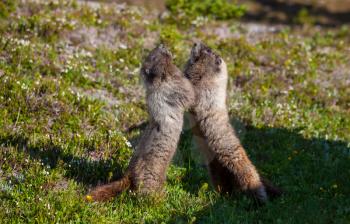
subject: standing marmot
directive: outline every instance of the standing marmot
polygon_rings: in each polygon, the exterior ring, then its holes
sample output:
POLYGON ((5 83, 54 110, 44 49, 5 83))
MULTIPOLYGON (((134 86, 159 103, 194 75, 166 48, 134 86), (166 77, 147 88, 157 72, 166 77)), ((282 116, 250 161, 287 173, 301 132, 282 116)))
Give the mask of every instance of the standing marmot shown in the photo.
POLYGON ((211 178, 215 188, 221 192, 231 192, 236 189, 239 189, 252 194, 259 201, 264 203, 267 199, 267 193, 275 194, 279 194, 279 190, 261 179, 255 167, 249 159, 246 153, 229 122, 229 118, 226 103, 226 92, 228 75, 227 72, 227 66, 221 57, 215 53, 208 47, 201 43, 195 43, 192 49, 190 58, 185 67, 185 75, 193 84, 196 96, 196 103, 192 111, 192 120, 195 138, 202 152, 206 158, 211 178))
POLYGON ((149 193, 158 192, 162 190, 166 177, 166 171, 176 150, 183 123, 184 110, 194 104, 194 94, 191 83, 185 78, 183 74, 172 62, 172 57, 169 51, 161 45, 150 52, 143 64, 141 70, 141 76, 146 89, 146 98, 149 115, 149 123, 139 142, 133 155, 126 173, 121 179, 105 185, 95 188, 89 195, 94 201, 102 201, 110 199, 120 192, 129 188, 140 193, 149 193))

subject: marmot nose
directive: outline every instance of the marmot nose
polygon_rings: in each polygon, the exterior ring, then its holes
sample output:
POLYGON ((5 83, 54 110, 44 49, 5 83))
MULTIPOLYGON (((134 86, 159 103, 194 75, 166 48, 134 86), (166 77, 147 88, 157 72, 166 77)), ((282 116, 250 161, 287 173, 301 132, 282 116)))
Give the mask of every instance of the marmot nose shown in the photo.
POLYGON ((202 47, 202 43, 198 41, 196 41, 193 45, 191 52, 192 53, 192 57, 198 57, 202 47))
POLYGON ((158 47, 159 50, 162 50, 160 51, 165 53, 169 50, 162 44, 161 43, 158 47))
POLYGON ((166 48, 168 47, 166 47, 162 44, 161 43, 158 47, 159 50, 163 53, 167 55, 172 56, 171 52, 166 48))
POLYGON ((201 47, 201 42, 197 41, 193 44, 193 48, 198 49, 201 47))

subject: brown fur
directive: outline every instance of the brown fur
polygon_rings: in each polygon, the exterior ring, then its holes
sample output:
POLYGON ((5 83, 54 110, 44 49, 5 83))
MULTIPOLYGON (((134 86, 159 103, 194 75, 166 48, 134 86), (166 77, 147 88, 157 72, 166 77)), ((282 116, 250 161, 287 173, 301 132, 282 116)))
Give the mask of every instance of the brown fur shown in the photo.
POLYGON ((151 52, 145 60, 141 69, 141 74, 146 90, 146 96, 149 115, 149 123, 133 155, 126 173, 121 179, 106 185, 100 186, 94 189, 90 194, 92 200, 99 201, 109 200, 119 193, 129 188, 134 191, 145 194, 156 193, 161 193, 166 177, 166 171, 175 152, 182 128, 183 122, 183 114, 186 108, 194 104, 194 94, 191 83, 184 77, 182 73, 172 62, 172 58, 170 52, 161 45, 151 52))
POLYGON ((192 124, 194 127, 195 138, 205 157, 213 184, 216 190, 224 193, 231 192, 237 189, 251 194, 260 202, 265 202, 267 199, 267 193, 278 194, 278 190, 270 184, 265 184, 247 155, 229 122, 229 118, 226 103, 227 69, 226 65, 222 58, 211 50, 211 49, 203 44, 199 43, 192 48, 191 57, 185 68, 185 74, 190 80, 194 86, 196 97, 196 104, 192 109, 192 124))
POLYGON ((94 201, 106 201, 112 198, 118 194, 119 193, 129 188, 131 184, 131 181, 129 173, 126 173, 122 178, 117 181, 112 182, 108 184, 103 185, 96 188, 91 192, 90 191, 89 196, 91 196, 94 201))

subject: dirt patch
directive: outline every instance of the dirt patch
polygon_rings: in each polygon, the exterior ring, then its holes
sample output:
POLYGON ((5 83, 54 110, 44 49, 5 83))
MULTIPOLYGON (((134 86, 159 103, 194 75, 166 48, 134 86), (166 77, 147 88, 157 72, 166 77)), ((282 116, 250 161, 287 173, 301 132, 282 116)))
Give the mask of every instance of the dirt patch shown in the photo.
POLYGON ((244 36, 247 40, 247 41, 251 43, 255 43, 271 34, 276 33, 282 30, 286 26, 282 25, 269 25, 261 23, 253 23, 248 22, 244 23, 240 23, 235 26, 231 26, 227 23, 214 24, 216 26, 207 26, 203 28, 203 32, 208 34, 217 36, 219 39, 234 38, 238 38, 244 36))
POLYGON ((281 23, 286 24, 297 24, 301 22, 300 19, 315 23, 319 25, 332 26, 341 25, 345 23, 350 23, 350 0, 324 0, 320 1, 310 0, 261 0, 257 1, 249 0, 241 0, 238 2, 247 6, 247 12, 243 18, 248 21, 253 21, 277 24, 281 23))
POLYGON ((71 32, 66 34, 65 38, 68 42, 68 43, 73 45, 83 47, 88 49, 91 48, 96 48, 103 47, 114 50, 120 48, 125 48, 126 46, 125 44, 121 43, 118 39, 122 32, 120 28, 115 26, 109 26, 105 28, 89 27, 84 27, 74 30, 71 32))
POLYGON ((102 101, 106 103, 108 107, 112 107, 120 104, 121 102, 120 100, 113 96, 113 94, 103 89, 94 89, 84 90, 80 88, 74 87, 73 86, 72 90, 75 94, 79 96, 83 96, 93 100, 98 100, 102 101))
MULTIPOLYGON (((125 4, 138 6, 146 8, 150 10, 163 11, 165 10, 165 0, 100 0, 100 2, 107 3, 116 3, 121 4, 125 3, 125 4)), ((80 0, 79 2, 82 3, 86 3, 93 6, 98 7, 100 7, 96 5, 100 3, 98 2, 93 0, 89 0, 85 1, 80 0)))
POLYGON ((88 158, 89 158, 93 161, 100 161, 104 159, 105 157, 105 152, 102 150, 93 150, 95 151, 90 151, 86 154, 88 154, 88 158))
POLYGON ((68 189, 69 183, 70 182, 66 179, 61 179, 63 180, 59 180, 55 182, 50 182, 44 185, 43 188, 44 189, 48 191, 60 192, 61 191, 68 189))
POLYGON ((331 12, 335 12, 333 13, 340 12, 346 12, 350 11, 350 0, 291 0, 283 2, 291 2, 308 5, 312 5, 316 8, 323 8, 327 9, 331 12))

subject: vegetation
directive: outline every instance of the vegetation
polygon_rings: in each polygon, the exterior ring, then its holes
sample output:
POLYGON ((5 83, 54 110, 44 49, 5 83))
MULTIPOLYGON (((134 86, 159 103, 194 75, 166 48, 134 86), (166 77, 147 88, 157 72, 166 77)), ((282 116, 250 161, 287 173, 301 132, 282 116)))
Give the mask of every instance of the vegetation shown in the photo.
MULTIPOLYGON (((240 23, 234 20, 218 21, 213 18, 226 19, 234 15, 227 12, 219 16, 215 8, 200 8, 196 1, 190 1, 190 7, 181 1, 168 1, 172 13, 178 5, 189 9, 188 13, 195 16, 210 13, 214 15, 186 26, 181 25, 183 15, 171 14, 180 24, 161 18, 145 9, 104 3, 99 6, 72 1, 28 1, 6 4, 0 3, 0 212, 0 223, 240 223, 348 223, 350 219, 350 66, 349 61, 350 32, 348 26, 337 28, 322 28, 309 25, 292 27, 280 26, 270 27, 260 24, 240 23), (171 48, 177 65, 183 67, 194 39, 201 39, 221 53, 229 67, 228 100, 232 121, 248 153, 262 174, 286 191, 285 196, 256 209, 251 200, 241 194, 233 196, 219 196, 210 186, 208 177, 194 145, 189 127, 185 126, 176 157, 169 170, 165 198, 157 200, 137 197, 129 192, 125 192, 113 201, 105 203, 86 203, 84 196, 90 187, 119 177, 126 168, 135 145, 144 127, 135 125, 148 120, 143 90, 139 80, 139 68, 143 57, 156 43, 165 42, 171 48)), ((229 4, 222 1, 213 1, 217 4, 229 4)))
POLYGON ((190 1, 182 0, 167 0, 166 3, 167 6, 170 11, 171 12, 177 15, 181 15, 185 18, 189 19, 193 19, 199 16, 208 16, 215 19, 223 20, 227 19, 238 18, 242 16, 245 12, 245 8, 243 5, 239 5, 231 3, 225 0, 203 0, 205 1, 197 0, 188 0, 190 1))

